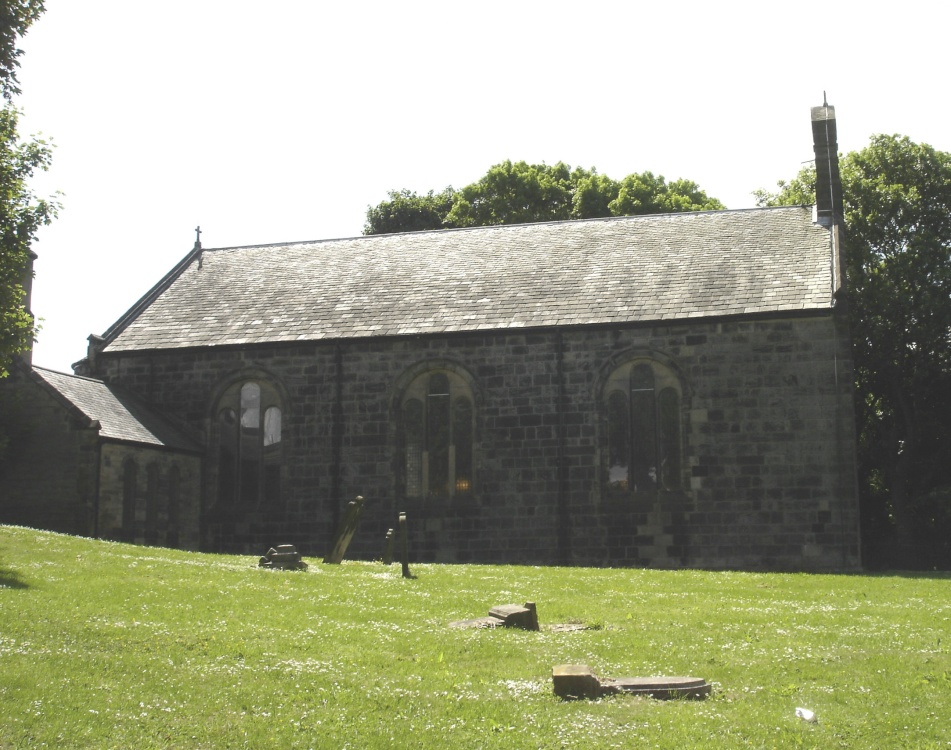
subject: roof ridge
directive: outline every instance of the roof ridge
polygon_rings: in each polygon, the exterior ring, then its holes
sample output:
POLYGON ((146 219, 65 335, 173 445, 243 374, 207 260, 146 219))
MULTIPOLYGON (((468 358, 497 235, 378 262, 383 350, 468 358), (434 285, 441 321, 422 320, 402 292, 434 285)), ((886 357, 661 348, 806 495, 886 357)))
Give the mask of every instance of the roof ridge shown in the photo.
POLYGON ((716 214, 735 214, 747 212, 763 212, 806 208, 812 204, 797 204, 777 206, 749 207, 734 209, 715 209, 695 211, 678 211, 601 217, 565 219, 507 224, 492 224, 462 227, 449 227, 438 229, 415 230, 377 234, 351 236, 242 245, 230 245, 211 248, 203 248, 203 252, 286 247, 297 245, 313 245, 362 240, 369 240, 373 238, 444 233, 458 233, 491 230, 504 230, 519 227, 592 223, 603 223, 613 221, 632 221, 654 219, 671 219, 716 214))
POLYGON ((101 379, 57 370, 47 367, 37 365, 33 365, 33 370, 40 370, 57 375, 90 382, 99 383, 109 387, 108 383, 101 379))
POLYGON ((472 330, 503 330, 605 323, 618 324, 829 307, 830 230, 815 223, 809 206, 786 206, 703 212, 688 212, 366 236, 356 239, 227 248, 207 253, 202 272, 194 262, 163 290, 129 314, 128 322, 101 351, 106 355, 122 351, 444 333, 472 330))

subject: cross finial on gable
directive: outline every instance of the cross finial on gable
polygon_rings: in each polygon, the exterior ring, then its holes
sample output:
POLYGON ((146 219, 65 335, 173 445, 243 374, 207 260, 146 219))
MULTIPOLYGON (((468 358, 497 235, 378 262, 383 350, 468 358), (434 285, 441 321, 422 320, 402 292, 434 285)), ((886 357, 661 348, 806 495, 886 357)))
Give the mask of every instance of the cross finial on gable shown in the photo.
POLYGON ((196 234, 196 238, 194 247, 192 252, 197 252, 198 256, 198 270, 202 269, 203 264, 202 249, 200 238, 201 232, 200 226, 196 226, 195 230, 196 234))

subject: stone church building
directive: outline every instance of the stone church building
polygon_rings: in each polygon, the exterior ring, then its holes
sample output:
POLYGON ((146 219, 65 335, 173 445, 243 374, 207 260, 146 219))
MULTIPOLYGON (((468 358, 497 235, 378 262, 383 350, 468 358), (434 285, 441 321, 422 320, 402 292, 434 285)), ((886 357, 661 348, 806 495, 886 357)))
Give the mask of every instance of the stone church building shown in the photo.
POLYGON ((384 235, 315 242, 193 250, 102 336, 91 336, 88 353, 70 376, 22 364, 0 392, 3 408, 21 414, 14 456, 0 468, 0 520, 143 543, 261 554, 273 544, 295 543, 304 555, 323 555, 348 501, 361 494, 367 502, 349 554, 370 558, 381 554, 385 532, 406 511, 413 558, 419 561, 533 563, 760 569, 847 570, 860 566, 851 359, 840 251, 841 202, 832 107, 812 110, 819 178, 818 206, 657 215, 384 235))

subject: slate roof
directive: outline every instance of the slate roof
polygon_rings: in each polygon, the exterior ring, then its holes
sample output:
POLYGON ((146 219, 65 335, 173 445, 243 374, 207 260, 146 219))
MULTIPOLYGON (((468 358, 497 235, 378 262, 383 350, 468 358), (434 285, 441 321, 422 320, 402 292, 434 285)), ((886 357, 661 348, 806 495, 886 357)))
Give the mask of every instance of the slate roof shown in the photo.
POLYGON ((333 240, 205 250, 186 258, 104 335, 107 352, 468 331, 623 323, 831 308, 833 291, 831 232, 813 223, 811 206, 673 214, 395 234, 333 240))
POLYGON ((58 372, 35 366, 31 369, 34 377, 89 420, 100 422, 100 436, 107 439, 162 447, 193 452, 197 452, 200 448, 181 431, 132 398, 102 381, 58 372))

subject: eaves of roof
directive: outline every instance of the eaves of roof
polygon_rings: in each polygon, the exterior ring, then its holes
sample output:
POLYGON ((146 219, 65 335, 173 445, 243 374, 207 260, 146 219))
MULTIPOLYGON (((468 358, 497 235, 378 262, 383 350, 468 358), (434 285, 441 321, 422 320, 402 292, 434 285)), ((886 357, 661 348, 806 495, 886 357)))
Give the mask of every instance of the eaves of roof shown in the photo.
POLYGON ((200 453, 201 447, 180 429, 170 424, 167 420, 119 389, 96 379, 62 373, 39 367, 32 367, 31 378, 65 407, 88 428, 97 430, 101 439, 113 442, 127 443, 181 452, 200 453))

